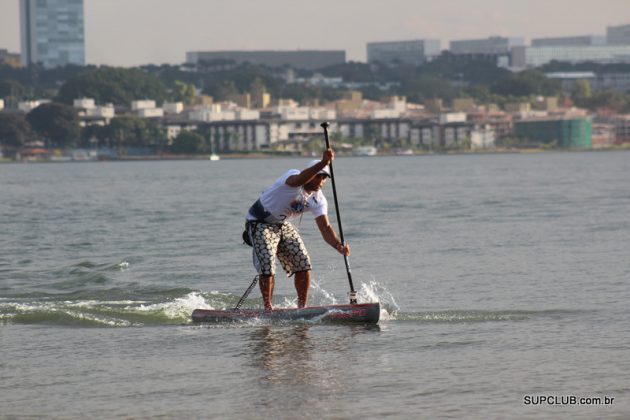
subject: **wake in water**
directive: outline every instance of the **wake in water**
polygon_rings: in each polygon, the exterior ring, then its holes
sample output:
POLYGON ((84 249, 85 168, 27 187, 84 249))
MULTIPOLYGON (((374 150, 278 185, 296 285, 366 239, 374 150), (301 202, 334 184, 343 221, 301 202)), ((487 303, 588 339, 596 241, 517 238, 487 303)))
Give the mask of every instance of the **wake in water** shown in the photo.
MULTIPOLYGON (((140 293, 136 291, 125 292, 124 288, 53 294, 33 293, 10 298, 0 298, 0 322, 9 323, 78 326, 126 327, 191 323, 191 314, 194 309, 232 309, 240 298, 236 295, 216 292, 204 292, 188 289, 174 289, 145 291, 143 298, 136 298, 140 293)), ((392 295, 375 281, 361 285, 358 294, 359 302, 381 302, 381 320, 390 320, 399 309, 392 295)), ((333 305, 347 302, 347 297, 337 298, 314 281, 310 304, 312 306, 333 305)), ((297 306, 296 297, 277 295, 273 305, 277 308, 292 308, 297 306)), ((260 296, 245 301, 243 307, 261 309, 263 305, 260 296)))
MULTIPOLYGON (((183 288, 169 289, 142 288, 138 289, 137 285, 119 284, 115 287, 107 273, 121 272, 130 269, 130 263, 126 261, 107 264, 96 264, 85 261, 56 271, 54 276, 68 279, 44 285, 49 293, 36 291, 7 297, 0 297, 0 323, 41 324, 75 326, 130 327, 173 324, 178 325, 191 323, 191 314, 194 309, 232 309, 241 296, 213 291, 207 292, 183 288), (54 293, 58 289, 65 293, 54 293)), ((380 321, 443 323, 503 321, 521 321, 537 315, 556 315, 564 311, 501 311, 455 310, 420 312, 405 312, 401 310, 394 297, 384 285, 375 280, 360 284, 358 290, 358 303, 381 302, 380 321)), ((322 287, 317 281, 313 281, 309 306, 324 306, 348 303, 348 296, 338 296, 322 287)), ((276 295, 273 303, 276 308, 293 308, 297 306, 295 295, 288 296, 276 295)), ((262 300, 259 296, 245 300, 243 308, 262 309, 262 300)))
MULTIPOLYGON (((0 299, 0 321, 7 323, 63 325, 72 326, 100 326, 123 327, 151 325, 178 324, 189 321, 192 310, 196 308, 210 308, 207 297, 198 292, 191 291, 180 297, 162 301, 158 299, 154 301, 142 300, 71 300, 71 295, 64 299, 57 296, 11 299, 0 299)), ((117 295, 120 290, 113 290, 117 295)), ((164 294, 170 294, 168 290, 164 294)))
MULTIPOLYGON (((70 295, 64 298, 58 296, 11 298, 0 298, 0 323, 38 324, 77 326, 130 327, 173 324, 178 325, 191 323, 191 314, 194 309, 223 309, 232 308, 238 300, 238 296, 216 292, 204 292, 189 290, 176 289, 165 291, 153 300, 99 300, 95 299, 79 300, 72 300, 70 295), (178 297, 171 297, 173 292, 184 293, 178 297)), ((522 321, 539 316, 553 317, 570 315, 574 311, 558 310, 529 311, 523 310, 488 311, 480 310, 456 310, 413 312, 400 311, 393 297, 375 281, 360 286, 359 302, 381 302, 381 322, 450 323, 506 322, 522 321)), ((311 306, 331 305, 343 303, 317 285, 314 285, 315 291, 311 306)), ((278 296, 279 301, 274 302, 276 308, 292 308, 296 306, 295 298, 278 296)), ((245 306, 251 308, 263 308, 260 297, 247 300, 245 306)), ((114 290, 114 294, 119 294, 120 290, 114 290)))

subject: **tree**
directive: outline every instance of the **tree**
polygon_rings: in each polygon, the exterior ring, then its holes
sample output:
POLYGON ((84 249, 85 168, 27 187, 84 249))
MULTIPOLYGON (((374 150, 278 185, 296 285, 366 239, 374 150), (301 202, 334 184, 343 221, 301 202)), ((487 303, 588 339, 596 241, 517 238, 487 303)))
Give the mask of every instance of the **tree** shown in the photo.
POLYGON ((25 90, 17 99, 52 97, 47 92, 58 90, 60 85, 69 78, 81 73, 86 72, 87 67, 73 65, 69 65, 52 69, 46 69, 39 63, 23 68, 14 68, 7 65, 0 64, 0 80, 18 82, 25 90))
POLYGON ((451 80, 455 80, 473 85, 482 85, 487 86, 498 80, 502 79, 510 75, 510 71, 506 69, 498 67, 496 63, 496 58, 482 57, 471 57, 464 55, 453 54, 445 51, 437 58, 421 66, 418 70, 423 73, 436 75, 451 80))
POLYGON ((2 98, 6 101, 5 106, 12 107, 16 108, 19 101, 21 99, 26 95, 26 88, 21 84, 15 80, 11 79, 0 80, 0 98, 2 98))
POLYGON ((86 97, 93 98, 98 103, 111 103, 128 106, 132 100, 147 98, 162 102, 167 98, 166 86, 160 80, 137 69, 103 67, 72 77, 64 83, 59 91, 58 100, 64 103, 71 104, 74 99, 86 97))
POLYGON ((520 97, 536 95, 540 95, 549 96, 559 94, 561 90, 558 82, 547 78, 545 74, 538 70, 527 70, 519 73, 510 75, 507 77, 498 81, 490 87, 493 93, 505 96, 515 96, 520 97))
POLYGON ((220 84, 216 91, 216 95, 218 99, 224 100, 228 100, 232 96, 238 94, 238 90, 234 82, 230 80, 227 80, 220 84))
POLYGON ((580 79, 575 82, 575 85, 573 89, 573 93, 574 97, 586 99, 592 97, 592 89, 590 84, 588 80, 580 79))
POLYGON ((82 129, 79 147, 88 147, 90 148, 96 146, 100 147, 109 146, 107 143, 107 129, 105 126, 95 125, 88 125, 82 129))
POLYGON ((595 110, 601 108, 608 108, 616 111, 620 113, 627 112, 630 110, 630 95, 609 91, 602 91, 594 94, 582 105, 590 109, 595 110))
POLYGON ((33 134, 30 126, 26 120, 22 115, 9 114, 5 113, 0 113, 0 145, 14 147, 20 147, 31 138, 33 134))
MULTIPOLYGON (((319 154, 325 149, 325 145, 324 141, 320 138, 312 139, 305 144, 304 147, 309 154, 315 156, 319 154)), ((336 145, 340 145, 342 142, 342 136, 334 131, 331 136, 332 142, 336 145)))
POLYGON ((407 92, 408 98, 411 101, 421 102, 430 98, 441 98, 449 100, 455 97, 457 93, 456 89, 445 79, 431 75, 419 75, 402 80, 401 93, 407 92))
POLYGON ((345 63, 329 66, 321 70, 324 75, 328 77, 342 77, 344 81, 353 82, 373 82, 378 81, 378 75, 373 70, 376 66, 370 64, 354 62, 345 63))
POLYGON ((572 90, 572 97, 579 106, 587 106, 588 102, 592 97, 592 91, 591 86, 588 80, 580 79, 576 81, 574 86, 572 90))
POLYGON ((194 84, 188 84, 182 81, 176 80, 172 89, 173 93, 173 99, 176 101, 180 101, 188 105, 195 103, 196 94, 196 90, 194 84))
POLYGON ((75 109, 67 105, 53 102, 40 105, 27 114, 26 119, 34 130, 42 136, 48 146, 59 147, 74 147, 79 139, 80 131, 79 118, 75 109))
POLYGON ((171 151, 176 154, 195 154, 200 152, 203 146, 204 141, 204 137, 198 133, 186 131, 183 131, 175 138, 171 147, 171 151))
POLYGON ((462 93, 464 97, 469 97, 474 98, 475 102, 484 104, 493 103, 497 103, 503 98, 498 95, 492 94, 486 86, 477 85, 473 85, 468 87, 464 89, 462 93))
POLYGON ((150 120, 137 117, 131 117, 126 116, 122 117, 116 117, 112 119, 110 123, 101 134, 109 140, 111 147, 161 147, 165 141, 165 134, 157 122, 150 120))

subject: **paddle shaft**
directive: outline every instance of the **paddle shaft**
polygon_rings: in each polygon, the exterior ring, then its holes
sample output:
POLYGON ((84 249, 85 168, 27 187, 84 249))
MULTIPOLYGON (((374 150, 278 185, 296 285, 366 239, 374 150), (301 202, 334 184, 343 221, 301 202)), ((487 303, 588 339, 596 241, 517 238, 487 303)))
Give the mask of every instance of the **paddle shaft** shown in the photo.
MULTIPOLYGON (((332 160, 329 164, 330 174, 333 192, 334 201, 340 237, 342 245, 345 246, 345 242, 342 225, 338 201, 333 167, 332 160)), ((352 276, 348 256, 344 254, 344 260, 348 279, 350 288, 350 304, 357 304, 356 293, 353 284, 352 276)), ((330 144, 328 132, 329 123, 325 122, 320 125, 324 130, 325 140, 327 149, 330 149, 330 144)))

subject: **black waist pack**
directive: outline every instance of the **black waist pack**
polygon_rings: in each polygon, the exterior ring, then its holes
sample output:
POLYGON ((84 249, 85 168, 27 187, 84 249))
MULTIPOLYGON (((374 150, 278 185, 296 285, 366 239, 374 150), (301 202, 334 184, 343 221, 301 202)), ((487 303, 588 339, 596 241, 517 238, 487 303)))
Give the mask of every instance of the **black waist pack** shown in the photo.
POLYGON ((242 238, 244 243, 251 247, 253 246, 251 239, 249 234, 250 224, 254 224, 250 227, 255 230, 255 224, 252 222, 247 221, 245 225, 245 229, 242 234, 242 238))
POLYGON ((250 239, 247 229, 245 229, 242 234, 242 238, 244 243, 251 247, 253 246, 253 245, 250 239))

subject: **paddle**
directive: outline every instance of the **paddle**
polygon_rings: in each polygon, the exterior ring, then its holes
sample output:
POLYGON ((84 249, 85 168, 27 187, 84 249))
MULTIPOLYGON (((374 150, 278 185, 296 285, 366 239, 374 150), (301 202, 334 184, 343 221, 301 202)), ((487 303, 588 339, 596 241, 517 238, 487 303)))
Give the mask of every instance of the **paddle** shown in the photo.
MULTIPOLYGON (((340 214, 340 211, 338 203, 336 188, 334 174, 332 162, 330 162, 329 166, 335 207, 337 219, 339 227, 339 233, 342 245, 345 246, 345 243, 340 214)), ((344 255, 344 260, 349 283, 350 289, 349 296, 351 304, 357 304, 357 294, 354 288, 348 256, 344 255)), ((324 122, 320 125, 324 130, 326 146, 327 149, 330 149, 330 143, 328 133, 328 128, 330 124, 328 122, 324 122)))

